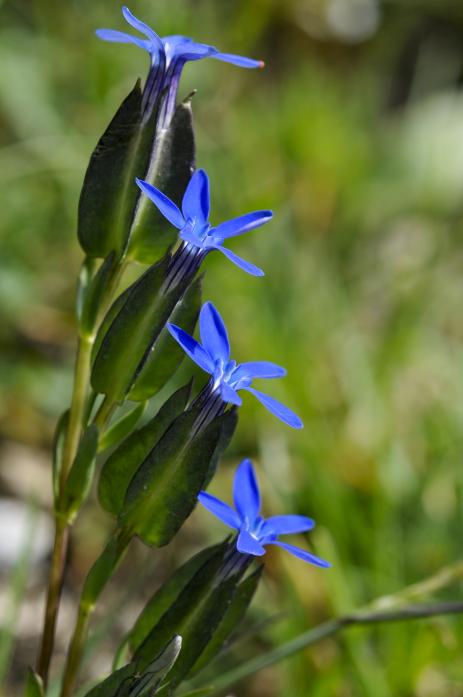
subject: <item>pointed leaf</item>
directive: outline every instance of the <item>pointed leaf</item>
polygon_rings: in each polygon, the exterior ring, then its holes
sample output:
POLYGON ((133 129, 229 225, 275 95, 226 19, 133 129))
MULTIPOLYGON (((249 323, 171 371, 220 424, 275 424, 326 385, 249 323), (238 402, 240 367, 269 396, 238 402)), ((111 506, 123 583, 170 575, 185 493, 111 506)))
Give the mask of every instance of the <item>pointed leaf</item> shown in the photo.
MULTIPOLYGON (((149 168, 145 176, 141 177, 159 189, 180 207, 183 195, 194 169, 195 155, 195 148, 191 106, 189 100, 177 105, 175 113, 168 129, 158 134, 151 157, 149 168)), ((140 196, 132 229, 129 257, 142 263, 154 263, 162 253, 177 237, 178 231, 170 225, 148 198, 140 196)))
POLYGON ((60 417, 57 424, 54 436, 52 449, 53 453, 53 491, 55 503, 56 504, 59 498, 60 492, 60 479, 62 464, 63 451, 66 434, 69 422, 69 410, 66 410, 60 417))
POLYGON ((99 441, 98 449, 100 452, 119 443, 131 433, 142 416, 149 402, 145 401, 140 403, 127 412, 110 427, 102 436, 99 441))
POLYGON ((169 542, 193 510, 208 473, 210 464, 221 435, 223 417, 215 418, 204 431, 192 439, 192 430, 198 417, 198 409, 190 409, 180 416, 163 436, 135 474, 129 485, 124 506, 119 517, 119 524, 138 536, 147 544, 161 546, 169 542))
POLYGON ((130 697, 145 697, 154 695, 157 689, 175 663, 178 657, 182 647, 182 638, 176 634, 167 644, 150 664, 146 668, 140 677, 132 687, 130 691, 130 697))
POLYGON ((126 697, 129 693, 130 688, 135 679, 136 671, 136 664, 133 661, 114 672, 101 682, 95 686, 88 692, 86 693, 85 697, 126 697))
MULTIPOLYGON (((164 328, 153 346, 128 395, 128 399, 139 401, 148 399, 157 393, 172 377, 185 357, 185 353, 164 328)), ((193 334, 201 305, 201 277, 192 284, 183 297, 177 304, 168 321, 184 328, 188 333, 193 334)))
POLYGON ((89 493, 93 479, 98 442, 98 428, 93 424, 87 428, 83 435, 75 458, 65 483, 63 495, 62 510, 69 516, 73 516, 78 510, 89 493))
POLYGON ((134 653, 143 642, 162 616, 176 600, 185 587, 197 572, 201 568, 212 558, 223 555, 225 548, 224 544, 209 547, 199 552, 178 568, 175 572, 156 592, 144 607, 128 637, 130 647, 134 653))
POLYGON ((92 277, 88 279, 87 286, 83 293, 82 306, 79 321, 79 331, 81 336, 89 335, 94 332, 100 307, 101 298, 114 268, 115 258, 115 254, 110 254, 103 262, 98 270, 92 277))
POLYGON ((238 411, 236 408, 232 408, 220 417, 222 425, 218 442, 210 462, 209 468, 203 488, 207 488, 215 473, 218 465, 234 434, 238 421, 238 411))
POLYGON ((190 675, 196 674, 215 658, 238 625, 242 620, 253 597, 258 585, 264 567, 260 566, 257 570, 240 583, 227 610, 210 641, 205 648, 191 670, 190 675))
POLYGON ((36 673, 29 667, 27 672, 26 687, 25 685, 24 697, 44 697, 44 689, 42 680, 40 676, 36 673))
POLYGON ((153 418, 144 426, 128 436, 108 458, 102 468, 99 481, 98 494, 101 505, 107 512, 117 515, 122 508, 129 483, 135 473, 162 435, 169 427, 177 416, 183 412, 189 398, 191 385, 186 385, 175 392, 164 404, 153 418))

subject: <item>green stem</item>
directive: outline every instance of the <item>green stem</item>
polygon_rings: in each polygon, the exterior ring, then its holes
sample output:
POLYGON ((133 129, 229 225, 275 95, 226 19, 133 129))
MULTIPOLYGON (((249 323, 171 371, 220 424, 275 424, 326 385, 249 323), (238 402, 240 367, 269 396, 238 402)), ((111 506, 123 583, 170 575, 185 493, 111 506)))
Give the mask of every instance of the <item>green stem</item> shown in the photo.
POLYGON ((99 598, 102 592, 121 560, 132 537, 119 530, 115 536, 111 537, 105 548, 88 573, 82 591, 75 628, 68 652, 60 697, 70 697, 73 693, 87 638, 89 621, 99 598))
POLYGON ((324 639, 329 637, 350 626, 382 623, 387 622, 412 620, 429 617, 463 613, 463 601, 457 601, 430 605, 413 605, 403 608, 389 611, 366 614, 362 613, 344 616, 324 623, 296 637, 290 641, 263 656, 259 656, 227 672, 214 681, 214 690, 208 693, 209 697, 216 697, 239 681, 263 669, 275 664, 324 639))
POLYGON ((84 425, 87 399, 90 385, 91 365, 91 356, 97 328, 114 294, 126 265, 126 261, 120 261, 114 268, 103 295, 94 331, 79 337, 74 373, 74 379, 68 426, 63 451, 59 482, 59 494, 55 514, 55 538, 50 567, 42 638, 36 668, 46 688, 53 649, 56 625, 64 574, 64 566, 69 538, 69 521, 64 520, 58 515, 59 505, 68 473, 76 454, 84 425))

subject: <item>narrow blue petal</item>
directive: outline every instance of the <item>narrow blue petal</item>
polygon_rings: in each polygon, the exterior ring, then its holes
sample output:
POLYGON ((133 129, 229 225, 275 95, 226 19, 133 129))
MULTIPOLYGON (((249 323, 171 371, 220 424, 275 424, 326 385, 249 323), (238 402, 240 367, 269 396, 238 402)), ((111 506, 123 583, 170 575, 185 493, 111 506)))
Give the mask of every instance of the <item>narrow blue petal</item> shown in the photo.
POLYGON ((248 554, 256 556, 261 556, 265 554, 265 549, 247 530, 242 530, 239 535, 237 541, 237 548, 239 552, 248 554))
POLYGON ((260 510, 260 494, 257 480, 252 463, 248 458, 242 461, 237 469, 234 480, 233 492, 234 504, 236 509, 242 520, 251 525, 255 522, 260 510))
POLYGON ((273 212, 266 210, 261 211, 257 211, 246 214, 220 224, 212 231, 222 240, 237 236, 248 232, 263 225, 273 218, 273 212))
POLYGON ((274 534, 278 535, 283 534, 295 534, 309 531, 314 528, 315 524, 314 520, 308 517, 297 515, 280 515, 278 516, 272 516, 266 519, 262 527, 262 533, 266 535, 269 534, 274 534))
POLYGON ((260 60, 256 60, 232 54, 221 53, 219 52, 212 57, 225 62, 231 63, 240 67, 247 68, 263 68, 266 64, 260 60))
POLYGON ((149 25, 145 23, 140 20, 125 6, 123 6, 122 13, 125 19, 130 25, 141 33, 145 35, 153 44, 163 46, 161 38, 157 34, 149 25))
POLYGON ((183 330, 175 325, 168 323, 166 326, 172 336, 194 362, 206 372, 210 374, 214 373, 214 364, 209 355, 197 341, 183 330))
POLYGON ((225 402, 233 404, 237 406, 241 406, 242 400, 238 393, 235 390, 225 383, 220 383, 220 393, 222 398, 225 402))
POLYGON ((303 427, 303 423, 295 413, 275 399, 251 387, 245 387, 244 389, 250 392, 273 414, 292 428, 299 429, 303 427))
POLYGON ((111 42, 122 43, 129 43, 134 44, 151 53, 151 45, 149 41, 135 37, 129 34, 115 30, 109 29, 98 29, 95 33, 99 39, 111 42))
POLYGON ((239 530, 241 525, 241 524, 238 514, 229 505, 217 498, 203 491, 198 496, 198 501, 210 512, 224 523, 230 527, 239 530))
POLYGON ((226 327, 219 313, 211 302, 206 302, 202 307, 199 318, 199 322, 201 341, 204 347, 215 360, 220 360, 226 363, 229 361, 230 351, 230 347, 226 327))
POLYGON ((193 61, 208 57, 216 53, 218 50, 206 44, 194 42, 191 38, 180 35, 173 35, 162 38, 168 60, 170 62, 174 59, 182 59, 185 61, 191 60, 193 61))
POLYGON ((255 378, 265 378, 267 379, 284 377, 286 374, 286 370, 282 367, 267 361, 256 361, 252 362, 246 362, 239 364, 233 373, 233 380, 240 380, 247 377, 254 379, 255 378))
POLYGON ((196 220, 204 224, 208 221, 210 208, 210 200, 209 181, 207 173, 203 169, 198 169, 193 174, 186 189, 183 199, 182 205, 182 209, 185 219, 191 218, 192 220, 196 220))
POLYGON ((214 248, 223 253, 230 261, 249 274, 255 276, 265 276, 264 272, 258 267, 246 261, 226 248, 222 246, 217 246, 214 248))
POLYGON ((190 225, 189 227, 187 223, 187 226, 181 230, 180 234, 180 238, 184 241, 189 243, 198 248, 204 248, 201 242, 195 234, 191 230, 190 225))
POLYGON ((136 178, 136 183, 142 191, 156 206, 164 217, 173 225, 179 229, 183 228, 185 224, 184 218, 181 212, 174 202, 154 186, 143 180, 136 178))
POLYGON ((320 567, 325 568, 330 568, 332 564, 312 554, 293 545, 292 545, 278 541, 274 541, 276 542, 269 543, 280 547, 284 549, 293 555, 307 562, 320 567))

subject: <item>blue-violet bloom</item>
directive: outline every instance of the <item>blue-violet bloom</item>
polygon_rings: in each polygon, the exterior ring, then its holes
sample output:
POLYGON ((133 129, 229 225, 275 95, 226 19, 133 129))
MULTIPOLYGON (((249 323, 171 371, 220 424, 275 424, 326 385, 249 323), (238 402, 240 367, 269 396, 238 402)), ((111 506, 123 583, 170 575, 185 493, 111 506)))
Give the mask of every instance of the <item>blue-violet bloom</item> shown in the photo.
POLYGON ((285 369, 273 363, 265 361, 257 361, 238 364, 234 360, 230 360, 230 347, 226 327, 219 313, 211 302, 207 302, 202 307, 199 318, 201 344, 179 327, 168 322, 167 327, 169 332, 180 345, 188 356, 203 370, 213 376, 208 387, 208 401, 211 402, 217 398, 223 402, 239 406, 243 402, 237 391, 244 390, 250 392, 272 413, 278 418, 293 428, 302 428, 303 424, 297 415, 285 406, 273 398, 255 389, 251 385, 255 378, 278 378, 286 375, 285 369))
POLYGON ((209 221, 210 205, 210 190, 208 174, 203 170, 199 169, 194 172, 184 193, 181 211, 175 203, 157 188, 145 181, 136 178, 137 185, 173 226, 180 230, 179 236, 184 244, 179 254, 183 268, 188 267, 187 259, 195 258, 197 267, 207 253, 214 250, 220 251, 232 262, 251 275, 263 276, 264 272, 256 266, 244 260, 222 245, 227 239, 241 235, 265 224, 272 218, 272 212, 268 210, 262 210, 249 213, 220 224, 214 227, 209 221))
POLYGON ((162 38, 158 36, 151 27, 134 16, 125 5, 122 9, 123 16, 129 25, 142 34, 144 39, 127 33, 110 29, 100 29, 96 31, 97 36, 105 41, 134 44, 148 52, 151 60, 151 67, 145 88, 145 103, 153 104, 159 94, 167 87, 168 89, 165 112, 163 116, 164 125, 173 112, 179 81, 184 64, 188 61, 194 61, 209 57, 246 68, 260 68, 264 66, 263 62, 232 54, 223 53, 214 47, 206 44, 196 42, 189 37, 178 35, 173 35, 162 38))
POLYGON ((231 507, 226 503, 204 491, 199 494, 198 500, 206 509, 228 526, 239 531, 236 543, 238 551, 242 553, 257 556, 265 555, 265 546, 270 544, 281 547, 295 556, 305 561, 320 567, 327 568, 331 565, 322 559, 296 546, 283 542, 278 539, 280 535, 302 533, 313 529, 315 522, 310 518, 298 515, 281 515, 264 518, 259 514, 261 505, 259 485, 250 459, 244 459, 237 469, 234 480, 233 495, 235 508, 231 507))

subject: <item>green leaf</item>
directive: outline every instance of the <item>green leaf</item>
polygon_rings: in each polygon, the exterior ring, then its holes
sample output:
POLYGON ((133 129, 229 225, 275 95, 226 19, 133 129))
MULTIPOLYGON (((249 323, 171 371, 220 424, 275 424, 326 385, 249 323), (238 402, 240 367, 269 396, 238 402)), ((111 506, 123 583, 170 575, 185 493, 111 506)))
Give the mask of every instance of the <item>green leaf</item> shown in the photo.
POLYGON ((208 472, 202 488, 207 488, 215 473, 218 464, 222 456, 229 444, 236 429, 238 421, 238 409, 234 407, 225 413, 221 418, 221 426, 220 435, 217 444, 210 462, 208 472))
MULTIPOLYGON (((190 98, 177 106, 169 128, 158 135, 149 167, 144 179, 158 188, 180 206, 184 192, 194 170, 195 156, 195 145, 190 98)), ((146 196, 141 196, 132 228, 130 245, 128 255, 132 259, 142 263, 153 263, 176 238, 178 233, 146 196)))
POLYGON ((190 279, 186 279, 167 293, 162 290, 170 255, 166 255, 162 261, 149 269, 132 285, 123 302, 102 340, 94 360, 92 372, 92 386, 98 392, 106 394, 111 402, 122 403, 149 356, 152 348, 174 308, 184 293, 190 279))
POLYGON ((182 637, 177 635, 172 638, 156 657, 147 667, 130 691, 130 697, 145 697, 148 695, 154 695, 157 688, 161 683, 177 660, 182 647, 182 637))
POLYGON ((99 327, 92 349, 92 365, 93 365, 102 343, 111 325, 126 301, 131 291, 132 287, 130 286, 123 291, 114 301, 106 313, 99 327))
POLYGON ((52 467, 53 477, 53 490, 55 505, 56 505, 60 495, 60 479, 62 464, 63 451, 66 434, 69 422, 69 410, 66 410, 60 417, 57 423, 54 436, 52 449, 53 455, 52 467))
POLYGON ((138 404, 126 413, 111 426, 102 436, 99 441, 98 449, 100 452, 119 443, 131 433, 142 416, 146 409, 148 402, 145 401, 138 404))
POLYGON ((129 645, 132 651, 136 651, 162 616, 176 600, 198 570, 214 557, 222 557, 227 545, 223 543, 209 547, 199 552, 178 568, 175 572, 156 592, 148 602, 140 614, 133 628, 128 636, 129 645))
POLYGON ((135 474, 129 485, 123 508, 119 516, 119 524, 139 536, 146 544, 160 546, 167 544, 180 528, 195 506, 198 495, 203 486, 209 470, 211 461, 220 438, 225 414, 213 420, 205 430, 195 437, 191 437, 192 430, 198 415, 198 409, 190 409, 178 417, 147 457, 135 474))
MULTIPOLYGON (((153 625, 141 644, 137 647, 133 657, 141 665, 147 665, 160 650, 174 633, 183 636, 179 630, 184 626, 189 618, 204 600, 208 601, 217 571, 221 568, 228 548, 228 544, 221 544, 207 550, 208 554, 204 554, 198 567, 179 591, 177 595, 169 605, 168 602, 170 594, 167 590, 164 600, 161 595, 161 603, 159 609, 162 613, 158 621, 153 625)), ((185 642, 183 642, 183 651, 186 647, 185 642)), ((154 618, 157 613, 152 613, 154 618)))
POLYGON ((44 697, 44 689, 42 680, 38 674, 36 673, 29 667, 27 671, 27 676, 24 694, 24 697, 44 697))
POLYGON ((80 507, 89 492, 93 479, 98 442, 98 428, 93 424, 87 428, 83 435, 75 458, 64 486, 63 499, 60 509, 68 516, 72 517, 80 507))
POLYGON ((127 437, 108 458, 102 468, 99 481, 98 494, 100 502, 103 508, 110 513, 118 515, 123 506, 124 500, 129 483, 135 473, 160 438, 180 413, 184 411, 191 392, 191 384, 188 384, 175 392, 164 404, 155 416, 142 427, 127 437))
POLYGON ((113 673, 86 693, 85 697, 123 697, 127 696, 135 678, 136 672, 136 664, 133 662, 124 666, 113 673))
POLYGON ((90 335, 94 333, 100 307, 100 302, 113 271, 115 262, 115 254, 110 254, 104 261, 94 276, 87 280, 87 287, 83 292, 82 307, 79 319, 79 331, 81 336, 90 335))
POLYGON ((256 590, 263 571, 263 564, 258 569, 239 584, 228 608, 211 639, 197 660, 189 673, 190 676, 195 675, 214 659, 243 618, 252 599, 256 590))
POLYGON ((88 291, 88 288, 93 277, 96 264, 96 259, 89 257, 85 257, 79 273, 76 297, 76 316, 80 325, 86 295, 88 291))
POLYGON ((91 157, 85 176, 78 209, 78 235, 81 246, 87 255, 93 257, 105 257, 113 251, 118 257, 124 253, 130 234, 130 228, 139 191, 134 180, 135 176, 143 176, 149 160, 156 114, 147 123, 142 120, 142 93, 139 80, 133 90, 123 102, 98 143, 91 157))
MULTIPOLYGON (((165 328, 164 328, 153 346, 128 395, 128 399, 135 401, 142 401, 148 399, 154 395, 164 386, 177 370, 186 354, 182 349, 165 328)), ((190 287, 182 298, 177 304, 169 318, 169 322, 176 324, 189 333, 193 334, 202 302, 202 278, 198 278, 190 287)))
POLYGON ((119 531, 110 538, 101 554, 94 563, 86 577, 82 591, 80 603, 82 609, 88 612, 92 611, 101 593, 117 567, 123 556, 129 544, 131 537, 119 531))

